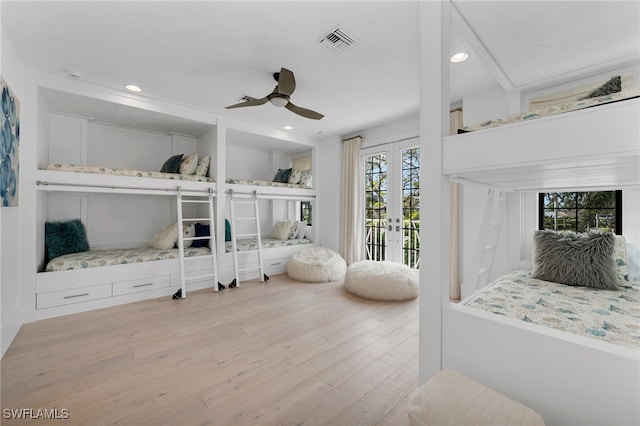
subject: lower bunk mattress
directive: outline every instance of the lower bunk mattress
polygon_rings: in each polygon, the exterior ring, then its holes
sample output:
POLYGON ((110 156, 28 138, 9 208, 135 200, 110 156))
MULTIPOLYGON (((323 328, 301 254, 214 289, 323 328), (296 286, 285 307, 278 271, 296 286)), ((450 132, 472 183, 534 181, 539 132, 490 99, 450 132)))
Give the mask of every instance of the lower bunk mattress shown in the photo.
MULTIPOLYGON (((84 252, 63 255, 55 258, 49 261, 45 269, 46 272, 70 270, 115 265, 172 259, 179 259, 179 249, 168 249, 164 250, 147 247, 139 248, 95 250, 84 252)), ((209 255, 211 252, 208 247, 191 247, 185 249, 185 257, 209 255)))
POLYGON ((269 181, 249 179, 227 178, 225 183, 234 184, 262 186, 289 188, 312 189, 310 186, 299 184, 286 183, 269 181))
MULTIPOLYGON (((294 246, 312 243, 311 241, 305 238, 297 239, 277 239, 265 236, 266 237, 261 237, 262 249, 294 246)), ((245 238, 237 240, 237 251, 250 251, 257 250, 258 247, 257 238, 245 238)), ((225 252, 232 252, 232 241, 225 241, 225 252)))
POLYGON ((463 305, 558 330, 593 338, 610 343, 631 348, 640 348, 640 284, 632 284, 615 291, 565 285, 534 279, 530 271, 517 271, 503 276, 461 303, 463 305))

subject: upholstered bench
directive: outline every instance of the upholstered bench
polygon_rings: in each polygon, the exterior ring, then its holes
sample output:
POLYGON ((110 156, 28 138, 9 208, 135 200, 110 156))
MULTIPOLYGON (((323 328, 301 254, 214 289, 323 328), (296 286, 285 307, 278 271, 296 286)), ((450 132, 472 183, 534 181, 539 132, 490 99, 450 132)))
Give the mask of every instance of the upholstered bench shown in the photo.
POLYGON ((540 415, 530 408, 523 405, 456 372, 449 370, 444 370, 439 372, 410 395, 408 405, 408 413, 411 426, 456 426, 460 425, 471 426, 544 426, 544 421, 540 415))
POLYGON ((337 253, 331 250, 321 247, 311 247, 302 250, 290 258, 287 265, 287 275, 291 278, 300 281, 312 283, 319 283, 343 280, 347 267, 345 260, 337 253))
POLYGON ((366 261, 357 262, 349 266, 346 273, 344 286, 347 291, 360 297, 373 300, 392 301, 400 301, 413 299, 417 297, 419 292, 416 272, 407 266, 398 263, 383 261, 376 261, 364 260, 366 261))

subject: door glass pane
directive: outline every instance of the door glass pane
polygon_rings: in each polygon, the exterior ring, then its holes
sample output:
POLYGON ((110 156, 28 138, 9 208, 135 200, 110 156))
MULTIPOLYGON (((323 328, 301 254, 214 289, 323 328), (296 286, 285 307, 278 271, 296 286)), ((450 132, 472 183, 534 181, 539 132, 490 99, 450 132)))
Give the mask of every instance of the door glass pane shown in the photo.
POLYGON ((419 148, 410 148, 402 151, 402 210, 403 222, 402 226, 403 238, 403 264, 413 268, 419 268, 420 257, 419 256, 420 245, 419 222, 420 216, 419 193, 419 148))
POLYGON ((378 154, 365 157, 365 210, 366 218, 365 222, 366 230, 365 236, 366 260, 385 260, 386 248, 385 238, 386 234, 387 208, 388 199, 387 184, 387 158, 386 154, 378 154))

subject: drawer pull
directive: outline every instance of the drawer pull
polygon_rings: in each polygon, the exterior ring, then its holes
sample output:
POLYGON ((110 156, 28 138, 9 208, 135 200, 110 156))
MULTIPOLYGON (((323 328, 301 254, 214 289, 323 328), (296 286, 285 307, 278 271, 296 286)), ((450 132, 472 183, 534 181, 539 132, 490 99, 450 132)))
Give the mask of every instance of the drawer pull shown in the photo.
POLYGON ((141 284, 133 285, 133 288, 136 288, 150 286, 154 284, 152 283, 144 283, 146 284, 141 284))
POLYGON ((87 296, 91 294, 89 293, 84 293, 82 294, 73 295, 65 296, 64 295, 63 299, 69 299, 73 298, 87 296))
POLYGON ((279 262, 277 263, 273 263, 269 266, 275 266, 283 264, 281 263, 283 262, 279 262))

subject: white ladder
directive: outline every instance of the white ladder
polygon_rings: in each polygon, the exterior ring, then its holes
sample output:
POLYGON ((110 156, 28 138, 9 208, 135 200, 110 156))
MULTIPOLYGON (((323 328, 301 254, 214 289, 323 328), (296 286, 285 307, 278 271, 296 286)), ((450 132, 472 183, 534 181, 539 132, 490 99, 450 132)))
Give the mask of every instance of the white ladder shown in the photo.
POLYGON ((476 262, 478 274, 475 286, 475 290, 479 289, 487 285, 491 270, 495 253, 499 238, 506 207, 506 196, 504 192, 493 189, 489 189, 487 203, 485 209, 480 236, 480 241, 476 262))
POLYGON ((213 278, 213 288, 216 293, 219 289, 216 255, 215 227, 213 197, 213 191, 210 187, 206 195, 199 192, 182 191, 178 186, 177 203, 178 229, 178 242, 180 266, 180 277, 181 287, 172 298, 186 298, 186 282, 200 280, 208 278, 213 278), (209 239, 210 255, 202 256, 185 257, 184 248, 184 241, 206 240, 209 239), (185 263, 197 259, 201 260, 205 258, 211 259, 212 273, 187 277, 186 272, 185 263), (209 224, 209 236, 197 236, 184 238, 184 224, 187 223, 205 222, 206 220, 209 224), (208 217, 192 218, 183 218, 183 207, 189 204, 208 204, 208 217))
POLYGON ((250 200, 245 197, 239 198, 234 198, 233 190, 229 189, 227 193, 229 196, 229 200, 231 224, 231 236, 234 270, 234 280, 229 284, 229 288, 233 288, 238 286, 240 282, 240 272, 259 270, 260 280, 262 282, 268 281, 269 277, 264 272, 262 252, 262 245, 260 224, 259 207, 257 192, 254 190, 250 200), (237 251, 237 238, 250 238, 257 237, 257 247, 255 250, 237 251), (258 266, 253 267, 239 268, 238 255, 250 255, 257 252, 258 266), (256 224, 254 225, 255 233, 236 234, 237 226, 240 221, 252 221, 256 224), (253 205, 253 216, 240 217, 236 217, 235 206, 240 204, 249 205, 253 205))

